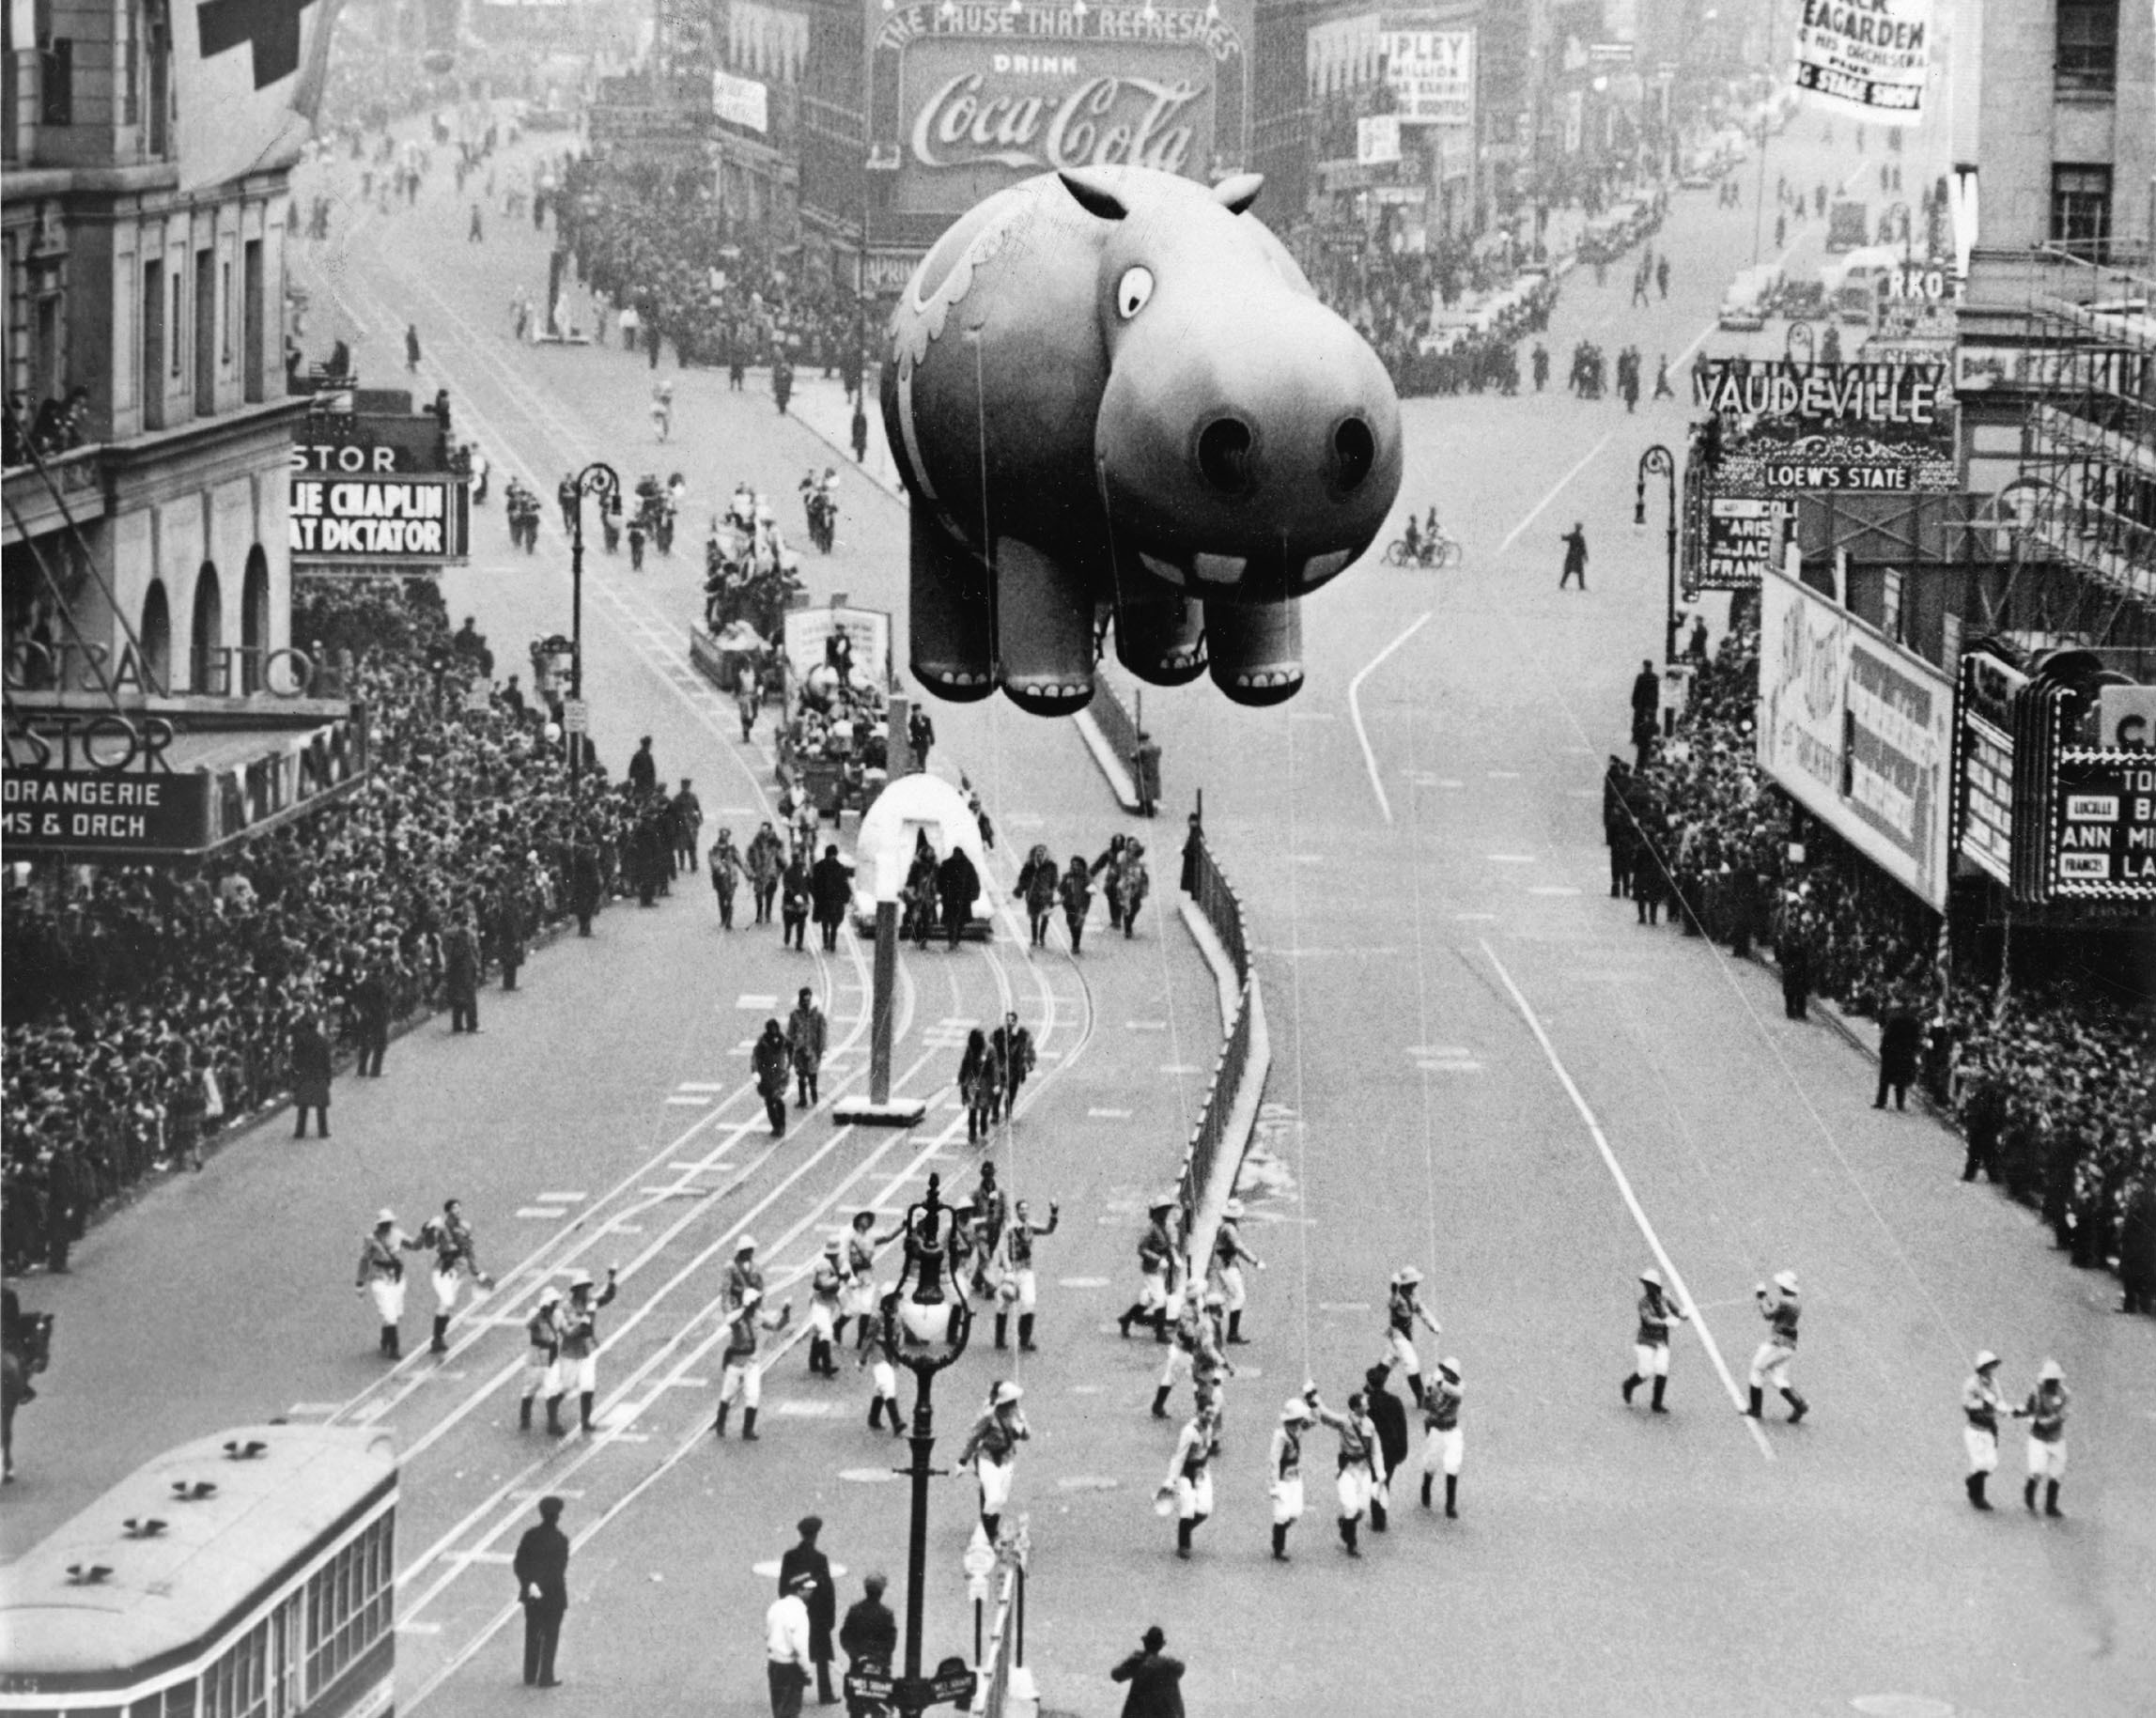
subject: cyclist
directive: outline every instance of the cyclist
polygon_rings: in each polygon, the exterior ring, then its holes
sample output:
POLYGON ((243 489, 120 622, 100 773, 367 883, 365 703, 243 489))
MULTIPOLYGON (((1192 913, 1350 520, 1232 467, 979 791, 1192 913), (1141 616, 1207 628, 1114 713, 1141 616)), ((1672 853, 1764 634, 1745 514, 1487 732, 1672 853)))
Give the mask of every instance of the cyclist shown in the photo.
POLYGON ((1405 525, 1404 541, 1407 560, 1412 563, 1420 563, 1423 553, 1423 541, 1415 517, 1411 512, 1405 525))

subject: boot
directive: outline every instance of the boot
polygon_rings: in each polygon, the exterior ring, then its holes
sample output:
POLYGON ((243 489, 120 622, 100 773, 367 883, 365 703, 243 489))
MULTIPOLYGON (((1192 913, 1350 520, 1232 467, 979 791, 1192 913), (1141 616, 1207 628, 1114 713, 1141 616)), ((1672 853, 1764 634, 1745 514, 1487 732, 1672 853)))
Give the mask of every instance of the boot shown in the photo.
POLYGON ((394 1354, 394 1344, 396 1333, 396 1326, 384 1323, 380 1329, 378 1339, 378 1353, 384 1357, 392 1357, 394 1354))
POLYGON ((845 1327, 851 1315, 841 1314, 834 1318, 832 1342, 834 1347, 844 1347, 845 1327))
POLYGON ((1657 1376, 1653 1381, 1651 1405, 1652 1413, 1665 1414, 1668 1412, 1664 1402, 1664 1397, 1667 1385, 1667 1377, 1657 1376))
POLYGON ((1425 1399, 1425 1386, 1421 1377, 1411 1372, 1407 1379, 1414 1402, 1419 1409, 1423 1403, 1425 1399))
POLYGON ((1980 1510, 1990 1510, 1992 1507, 1985 1498, 1986 1475, 1979 1471, 1968 1475, 1965 1481, 1965 1487, 1972 1506, 1980 1510))
POLYGON ((1425 1474, 1420 1480, 1420 1506, 1426 1509, 1432 1507, 1433 1476, 1425 1474))
POLYGON ((384 1334, 387 1356, 394 1360, 401 1358, 401 1334, 399 1325, 385 1326, 384 1334))
POLYGON ((584 1432, 589 1432, 594 1430, 593 1408, 596 1393, 587 1391, 580 1393, 580 1416, 582 1427, 584 1432))
POLYGON ((526 1396, 520 1400, 520 1431, 526 1432, 531 1431, 533 1416, 533 1397, 526 1396))
POLYGON ((869 1429, 881 1431, 884 1401, 880 1396, 872 1396, 867 1421, 869 1429))
POLYGON ((1171 1339, 1170 1330, 1166 1309, 1163 1308, 1153 1314, 1151 1320, 1156 1344, 1167 1345, 1171 1339))
POLYGON ((998 1540, 1000 1518, 1000 1514, 990 1514, 984 1512, 981 1517, 981 1523, 990 1543, 994 1544, 998 1540))
POLYGON ((1036 1352, 1033 1338, 1035 1315, 1031 1313, 1021 1313, 1018 1317, 1017 1330, 1018 1334, 1018 1345, 1021 1352, 1036 1352))
POLYGON ((999 1351, 1007 1348, 1008 1314, 1000 1312, 995 1317, 995 1346, 999 1351))
POLYGON ((1748 1405, 1745 1412, 1746 1416, 1758 1419, 1761 1416, 1763 1397, 1763 1389, 1760 1386, 1750 1386, 1748 1394, 1748 1405))
POLYGON ((1176 1554, 1178 1557, 1187 1560, 1190 1557, 1193 1532, 1195 1524, 1192 1520, 1183 1520, 1178 1523, 1176 1554))
POLYGON ((730 1411, 730 1404, 722 1401, 717 1409, 712 1429, 715 1435, 722 1440, 727 1434, 727 1427, 730 1411))
POLYGON ((1634 1392, 1641 1379, 1637 1374, 1629 1374, 1621 1384, 1621 1394, 1625 1403, 1629 1405, 1632 1400, 1634 1392))
POLYGON ((1388 1515, 1385 1506, 1373 1499, 1370 1510, 1370 1521, 1371 1530, 1374 1533, 1382 1533, 1388 1531, 1388 1515))
POLYGON ((2036 1511, 2036 1496, 2039 1481, 2034 1476, 2025 1480, 2024 1492, 2024 1508, 2032 1514, 2036 1511))
POLYGON ((1446 1508, 1445 1512, 1448 1519, 1457 1519, 1456 1498, 1459 1479, 1457 1475, 1447 1475, 1446 1479, 1446 1508))
POLYGON ((1241 1322, 1244 1314, 1240 1308, 1229 1311, 1227 1327, 1226 1341, 1233 1345, 1247 1345, 1248 1339, 1241 1334, 1241 1322))
POLYGON ((1801 1422, 1808 1411, 1808 1402, 1792 1389, 1785 1389, 1781 1392, 1791 1407, 1790 1423, 1793 1425, 1801 1422))
POLYGON ((445 1314, 437 1314, 433 1322, 433 1331, 429 1353, 445 1354, 449 1351, 446 1338, 449 1317, 445 1314))
POLYGON ((743 1442, 752 1441, 760 1441, 755 1426, 758 1410, 750 1406, 744 1410, 741 1438, 743 1442))
POLYGON ((1341 1537, 1350 1557, 1361 1556, 1358 1541, 1358 1523, 1354 1519, 1343 1519, 1339 1523, 1341 1537))
POLYGON ((2055 1518, 2063 1518, 2063 1513, 2058 1507, 2059 1480, 2051 1479, 2046 1482, 2046 1490, 2045 1515, 2055 1518))
POLYGON ((1167 1418, 1167 1405, 1171 1389, 1171 1385, 1162 1385, 1157 1387, 1151 1411, 1155 1418, 1167 1418))
POLYGON ((1132 1323, 1145 1317, 1143 1306, 1135 1304, 1117 1319, 1121 1335, 1124 1339, 1128 1339, 1132 1323))
POLYGON ((549 1398, 547 1403, 548 1430, 551 1435, 557 1437, 566 1436, 566 1430, 559 1417, 561 1404, 564 1399, 563 1395, 557 1394, 549 1398))
POLYGON ((826 1376, 826 1356, 824 1340, 820 1338, 812 1338, 809 1344, 809 1370, 813 1376, 826 1376))
POLYGON ((1272 1555, 1275 1560, 1285 1561, 1290 1560, 1287 1546, 1289 1527, 1286 1524, 1275 1524, 1272 1528, 1272 1555))
POLYGON ((886 1406, 891 1429, 893 1438, 904 1438, 906 1434, 902 1422, 899 1405, 895 1398, 887 1401, 886 1406))

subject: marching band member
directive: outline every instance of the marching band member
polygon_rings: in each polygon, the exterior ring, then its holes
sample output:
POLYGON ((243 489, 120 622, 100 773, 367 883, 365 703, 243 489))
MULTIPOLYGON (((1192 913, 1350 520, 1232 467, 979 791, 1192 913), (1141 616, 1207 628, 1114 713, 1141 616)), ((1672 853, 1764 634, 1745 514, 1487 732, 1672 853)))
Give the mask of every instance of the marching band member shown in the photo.
POLYGON ((526 1322, 528 1351, 520 1407, 520 1431, 531 1430, 534 1401, 543 1390, 549 1401, 549 1432, 557 1436, 564 1432, 557 1416, 560 1398, 559 1365, 561 1332, 557 1316, 560 1295, 551 1286, 543 1291, 535 1309, 526 1322))
POLYGON ((1018 1407, 1023 1388, 1013 1381, 1000 1381, 993 1386, 987 1411, 975 1422, 960 1452, 954 1472, 973 1465, 979 1480, 981 1523, 991 1543, 998 1538, 1000 1517, 1010 1496, 1015 1472, 1016 1447, 1030 1436, 1030 1430, 1018 1407))
POLYGON ((579 1395, 581 1427, 587 1434, 594 1430, 593 1409, 596 1394, 597 1313, 614 1299, 617 1292, 617 1267, 609 1265, 604 1288, 595 1297, 591 1272, 580 1268, 571 1277, 569 1299, 561 1313, 561 1372, 549 1403, 550 1428, 556 1429, 557 1409, 564 1394, 572 1387, 579 1395))
POLYGON ((430 1277, 437 1307, 429 1353, 447 1354, 447 1331, 464 1275, 468 1270, 480 1289, 492 1289, 493 1281, 477 1264, 473 1230, 461 1215, 460 1201, 453 1198, 445 1200, 441 1216, 427 1219, 417 1236, 420 1246, 434 1248, 437 1260, 430 1277))
POLYGON ((742 1441, 760 1441, 755 1423, 760 1403, 762 1369, 757 1360, 761 1332, 783 1330, 790 1322, 791 1302, 783 1305, 776 1315, 762 1314, 759 1309, 764 1297, 761 1286, 747 1289, 730 1322, 728 1345, 724 1353, 720 1399, 712 1428, 716 1436, 725 1438, 730 1406, 737 1399, 743 1403, 742 1441))
POLYGON ((1755 1285, 1755 1300, 1769 1327, 1768 1335, 1753 1356, 1748 1376, 1749 1395, 1745 1415, 1756 1419, 1761 1416, 1764 1385, 1771 1379, 1791 1408, 1790 1424, 1799 1423, 1808 1411, 1808 1403, 1788 1382, 1787 1369, 1796 1351, 1800 1312, 1797 1279, 1793 1272, 1786 1270, 1775 1275, 1772 1291, 1764 1284, 1755 1285))
POLYGON ((405 1296, 404 1267, 398 1252, 421 1250, 422 1244, 398 1230, 394 1212, 383 1207, 371 1232, 363 1239, 363 1249, 359 1260, 355 1292, 371 1293, 380 1323, 379 1353, 394 1360, 400 1357, 400 1323, 405 1296))
POLYGON ((1651 1268, 1640 1274, 1641 1292, 1637 1302, 1637 1325, 1635 1349, 1635 1370, 1621 1382, 1621 1392, 1628 1406, 1638 1385, 1652 1377, 1652 1412, 1667 1413, 1664 1401, 1669 1364, 1669 1327, 1672 1321, 1683 1321, 1687 1315, 1667 1295, 1660 1271, 1651 1268))

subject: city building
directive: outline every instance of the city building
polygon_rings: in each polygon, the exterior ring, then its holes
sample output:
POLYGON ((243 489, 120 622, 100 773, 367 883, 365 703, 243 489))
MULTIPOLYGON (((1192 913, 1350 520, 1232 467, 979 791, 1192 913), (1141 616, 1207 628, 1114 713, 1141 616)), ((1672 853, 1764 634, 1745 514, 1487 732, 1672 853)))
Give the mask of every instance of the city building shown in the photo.
MULTIPOLYGON (((186 815, 157 830, 134 827, 136 849, 194 848, 258 826, 353 780, 365 750, 343 702, 317 699, 316 666, 290 652, 289 466, 307 400, 287 395, 285 356, 287 161, 206 189, 182 190, 172 47, 163 9, 137 0, 44 0, 8 10, 4 118, 0 118, 0 240, 6 265, 5 601, 11 852, 36 849, 39 831, 16 820, 27 776, 148 770, 189 778, 186 815)), ((126 839, 62 843, 70 853, 129 849, 126 839)))

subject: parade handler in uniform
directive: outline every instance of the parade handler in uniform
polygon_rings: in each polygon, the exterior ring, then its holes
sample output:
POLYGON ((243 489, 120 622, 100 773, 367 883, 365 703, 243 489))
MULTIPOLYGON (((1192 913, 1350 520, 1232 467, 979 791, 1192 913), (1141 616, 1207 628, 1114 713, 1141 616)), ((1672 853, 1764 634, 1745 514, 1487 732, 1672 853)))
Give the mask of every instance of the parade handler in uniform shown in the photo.
POLYGON ((482 1271, 477 1263, 473 1230, 461 1215, 460 1201, 453 1198, 445 1200, 441 1216, 427 1218, 417 1238, 422 1246, 433 1248, 437 1259, 430 1279, 437 1304, 429 1352, 439 1354, 448 1353, 447 1331, 465 1273, 469 1271, 479 1290, 492 1290, 493 1278, 482 1271))
POLYGON ((998 1538, 1000 1517, 1011 1494, 1017 1445, 1030 1437, 1030 1430, 1018 1406, 1023 1392, 1019 1384, 1001 1380, 992 1389, 987 1411, 977 1420, 965 1442, 954 1470, 954 1475, 972 1465, 979 1480, 981 1523, 991 1543, 998 1538))
POLYGON ((380 1354, 394 1360, 400 1357, 400 1324, 405 1296, 404 1267, 399 1252, 421 1250, 423 1244, 398 1230, 393 1210, 381 1209, 372 1230, 363 1241, 355 1290, 371 1295, 380 1320, 380 1354))
POLYGON ((1756 1419, 1761 1416, 1764 1386, 1770 1380, 1791 1406, 1790 1424, 1799 1423, 1808 1411, 1808 1402, 1789 1384, 1787 1368, 1796 1352, 1800 1313, 1797 1278, 1792 1270, 1776 1274, 1771 1291, 1767 1284, 1755 1285, 1755 1300, 1769 1327, 1768 1335, 1753 1356, 1748 1376, 1748 1401, 1745 1415, 1756 1419))
POLYGON ((581 1427, 587 1434, 594 1430, 594 1405, 596 1395, 597 1312, 616 1298, 618 1268, 609 1265, 605 1286, 595 1294, 591 1272, 581 1268, 572 1275, 568 1302, 562 1311, 561 1375, 549 1405, 550 1430, 559 1432, 556 1411, 566 1390, 572 1389, 579 1395, 581 1427))
POLYGON ((557 1314, 560 1299, 559 1292, 550 1287, 543 1292, 535 1308, 526 1323, 528 1349, 520 1406, 520 1430, 530 1431, 535 1399, 543 1394, 549 1402, 549 1431, 557 1436, 563 1433, 557 1412, 561 1394, 560 1363, 561 1331, 557 1314))
POLYGON ((713 1425, 715 1436, 725 1437, 730 1408, 737 1399, 743 1403, 742 1441, 760 1441, 755 1424, 760 1404, 762 1367, 757 1360, 761 1333, 783 1330, 791 1321, 791 1302, 783 1304, 774 1316, 760 1312, 764 1293, 760 1286, 746 1289, 730 1323, 728 1344, 724 1353, 720 1399, 713 1425))

